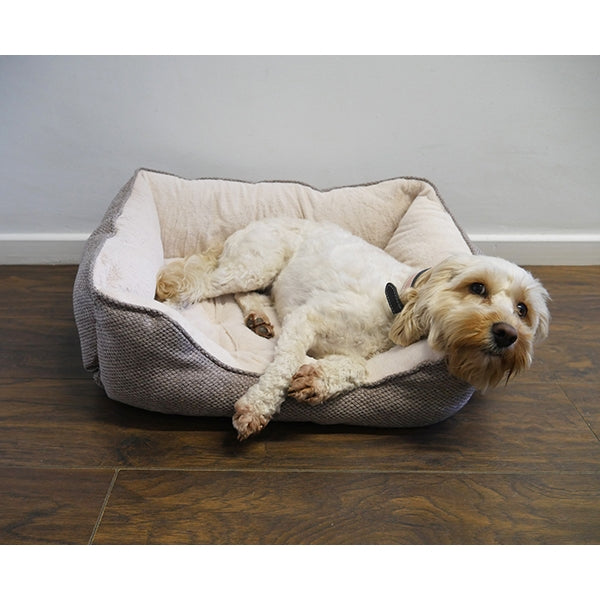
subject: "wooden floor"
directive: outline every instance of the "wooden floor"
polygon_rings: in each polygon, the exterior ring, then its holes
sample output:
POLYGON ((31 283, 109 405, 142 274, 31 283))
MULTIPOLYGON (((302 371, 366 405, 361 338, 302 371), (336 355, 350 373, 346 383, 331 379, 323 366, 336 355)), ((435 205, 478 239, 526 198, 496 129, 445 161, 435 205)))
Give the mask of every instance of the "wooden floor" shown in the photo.
POLYGON ((0 542, 4 544, 456 544, 599 544, 600 536, 600 267, 532 267, 553 296, 551 336, 539 350, 533 368, 519 379, 484 396, 476 395, 454 418, 433 427, 408 430, 377 429, 272 423, 259 438, 239 445, 227 419, 195 419, 149 413, 110 401, 82 368, 71 303, 75 267, 18 267, 0 267, 0 542))

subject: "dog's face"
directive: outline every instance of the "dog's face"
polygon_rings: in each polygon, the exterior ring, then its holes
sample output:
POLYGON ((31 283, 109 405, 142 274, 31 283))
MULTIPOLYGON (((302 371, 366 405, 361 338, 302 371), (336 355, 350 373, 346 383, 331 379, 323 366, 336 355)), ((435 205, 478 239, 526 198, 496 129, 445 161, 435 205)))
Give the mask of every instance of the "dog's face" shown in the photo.
POLYGON ((432 348, 443 353, 446 357, 449 372, 479 389, 497 385, 505 376, 509 378, 528 367, 532 361, 534 344, 547 336, 550 316, 547 307, 548 294, 541 284, 531 274, 514 264, 499 258, 465 255, 447 259, 421 276, 415 286, 403 294, 404 309, 394 320, 389 336, 395 343, 406 346, 426 336, 432 348))

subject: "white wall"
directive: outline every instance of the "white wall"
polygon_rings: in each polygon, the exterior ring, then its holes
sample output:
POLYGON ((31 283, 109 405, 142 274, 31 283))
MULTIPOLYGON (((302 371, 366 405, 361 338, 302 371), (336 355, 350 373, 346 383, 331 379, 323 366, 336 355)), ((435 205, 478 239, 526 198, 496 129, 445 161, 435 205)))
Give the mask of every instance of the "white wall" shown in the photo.
POLYGON ((0 262, 72 261, 77 259, 83 237, 95 227, 114 195, 137 167, 154 168, 187 177, 221 177, 248 180, 292 179, 325 188, 407 175, 431 179, 468 233, 485 249, 522 262, 600 262, 600 58, 590 57, 0 57, 0 262))

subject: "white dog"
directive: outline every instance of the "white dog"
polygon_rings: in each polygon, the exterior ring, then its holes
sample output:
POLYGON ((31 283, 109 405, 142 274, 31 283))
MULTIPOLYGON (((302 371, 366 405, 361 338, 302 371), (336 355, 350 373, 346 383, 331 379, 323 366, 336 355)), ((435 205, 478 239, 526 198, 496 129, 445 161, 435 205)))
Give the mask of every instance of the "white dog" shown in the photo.
POLYGON ((453 256, 407 280, 408 268, 388 254, 337 226, 300 219, 270 219, 254 222, 227 238, 221 253, 211 252, 169 262, 158 274, 156 298, 187 304, 233 292, 249 327, 259 335, 270 337, 274 332, 264 311, 264 295, 256 292, 269 289, 282 326, 273 361, 260 378, 235 404, 234 425, 241 440, 263 429, 287 397, 314 405, 366 382, 368 358, 397 344, 406 346, 426 337, 432 348, 445 354, 449 372, 482 390, 530 366, 534 342, 547 336, 549 315, 546 305, 548 295, 543 286, 526 271, 504 259, 469 255, 453 256))

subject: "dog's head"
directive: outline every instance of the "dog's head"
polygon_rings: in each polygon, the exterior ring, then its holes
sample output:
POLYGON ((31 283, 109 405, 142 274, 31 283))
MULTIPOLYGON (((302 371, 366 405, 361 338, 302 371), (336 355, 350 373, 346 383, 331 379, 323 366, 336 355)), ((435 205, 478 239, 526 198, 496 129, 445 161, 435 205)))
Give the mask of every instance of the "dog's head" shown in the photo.
POLYGON ((449 372, 479 389, 496 386, 506 375, 507 379, 531 365, 534 344, 547 336, 550 317, 547 307, 548 294, 542 285, 528 272, 514 264, 503 259, 484 256, 461 255, 448 258, 420 276, 414 286, 403 292, 401 297, 404 307, 394 320, 390 332, 390 339, 397 344, 406 346, 426 337, 432 348, 443 353, 446 357, 449 372))

